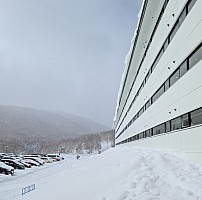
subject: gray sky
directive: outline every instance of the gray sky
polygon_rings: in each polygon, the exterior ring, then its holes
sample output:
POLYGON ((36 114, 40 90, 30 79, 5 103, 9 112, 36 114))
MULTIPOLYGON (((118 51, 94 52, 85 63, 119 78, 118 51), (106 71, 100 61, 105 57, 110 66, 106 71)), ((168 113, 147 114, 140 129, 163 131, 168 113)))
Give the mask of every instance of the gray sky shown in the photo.
POLYGON ((141 6, 142 0, 0 0, 0 104, 5 105, 13 105, 29 107, 47 110, 63 111, 74 114, 86 117, 109 126, 112 126, 119 86, 124 67, 124 59, 130 48, 130 42, 134 34, 137 22, 137 15, 141 6))

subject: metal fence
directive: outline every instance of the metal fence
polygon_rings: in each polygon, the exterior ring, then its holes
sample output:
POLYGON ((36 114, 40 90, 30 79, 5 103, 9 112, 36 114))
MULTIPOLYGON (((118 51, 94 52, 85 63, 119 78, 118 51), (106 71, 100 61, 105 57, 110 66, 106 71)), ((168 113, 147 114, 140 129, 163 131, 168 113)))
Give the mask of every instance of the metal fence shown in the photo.
POLYGON ((35 190, 35 184, 28 186, 22 189, 22 195, 26 195, 25 194, 34 190, 35 190))

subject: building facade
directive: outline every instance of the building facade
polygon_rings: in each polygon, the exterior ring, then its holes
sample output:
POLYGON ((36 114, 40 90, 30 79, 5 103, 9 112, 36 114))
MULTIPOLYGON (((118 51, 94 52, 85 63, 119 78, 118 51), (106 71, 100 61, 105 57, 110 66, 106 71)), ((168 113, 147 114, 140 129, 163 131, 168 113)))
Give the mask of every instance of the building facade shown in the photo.
POLYGON ((191 159, 202 164, 202 10, 202 0, 154 0, 156 1, 144 0, 137 29, 131 48, 131 53, 127 64, 125 70, 121 84, 117 103, 117 107, 114 120, 115 138, 116 145, 130 144, 140 148, 144 148, 177 153, 184 153, 191 159))

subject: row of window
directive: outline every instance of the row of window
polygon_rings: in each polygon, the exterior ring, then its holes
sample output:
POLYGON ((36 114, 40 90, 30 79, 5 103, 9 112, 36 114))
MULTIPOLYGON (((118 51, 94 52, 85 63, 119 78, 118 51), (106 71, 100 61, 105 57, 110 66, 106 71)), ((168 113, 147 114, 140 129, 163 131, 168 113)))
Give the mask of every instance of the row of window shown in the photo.
POLYGON ((140 133, 135 135, 120 142, 115 145, 117 145, 145 138, 160 134, 164 133, 168 133, 172 131, 181 129, 193 126, 202 124, 202 107, 191 112, 185 114, 173 119, 163 123, 159 125, 140 133))
POLYGON ((146 103, 131 120, 120 133, 116 138, 117 139, 131 124, 147 110, 160 96, 164 93, 175 83, 189 70, 199 62, 202 58, 202 43, 200 43, 200 44, 180 65, 171 75, 161 86, 154 94, 146 103))
MULTIPOLYGON (((118 131, 124 120, 126 116, 130 110, 140 93, 150 76, 158 62, 168 46, 174 36, 176 32, 176 29, 177 31, 184 20, 188 13, 191 9, 196 1, 197 0, 189 0, 185 6, 179 17, 170 33, 167 38, 157 56, 154 62, 151 67, 142 83, 135 96, 126 113, 118 127, 117 131, 118 131), (178 29, 174 28, 177 27, 178 27, 178 29), (172 39, 171 37, 172 35, 172 39)), ((131 90, 130 88, 129 94, 127 98, 125 103, 126 104, 128 98, 132 89, 133 85, 132 84, 131 90)), ((159 91, 160 94, 163 91, 159 91)), ((151 105, 149 101, 148 104, 149 105, 151 105)), ((156 93, 157 97, 158 97, 158 92, 157 95, 156 93)), ((124 104, 124 108, 125 106, 124 104)), ((123 110, 122 111, 123 113, 123 110)))
MULTIPOLYGON (((135 77, 129 92, 124 105, 122 109, 122 111, 119 117, 118 121, 120 120, 120 116, 121 116, 125 106, 127 102, 129 96, 131 92, 132 88, 134 84, 134 82, 137 76, 139 73, 140 67, 141 69, 142 63, 143 63, 146 56, 148 50, 153 39, 155 33, 162 17, 165 10, 169 1, 170 0, 166 0, 163 5, 163 6, 159 15, 156 23, 150 38, 148 43, 144 54, 141 61, 139 66, 138 69, 136 76, 136 77, 135 77)), ((131 57, 131 59, 129 65, 130 65, 132 60, 132 56, 131 57)), ((141 87, 144 87, 142 84, 141 87)), ((120 99, 122 98, 121 96, 120 99)), ((130 54, 132 55, 132 54, 134 53, 130 54)), ((133 50, 134 52, 134 49, 133 50)))
MULTIPOLYGON (((148 80, 150 76, 154 70, 160 59, 166 50, 171 41, 179 28, 190 11, 194 4, 195 4, 196 0, 189 0, 185 6, 177 20, 168 36, 165 41, 153 63, 145 78, 142 83, 129 107, 119 126, 117 130, 118 131, 124 120, 127 114, 130 110, 132 106, 136 100, 144 86, 148 80)), ((121 116, 125 106, 129 97, 133 86, 136 78, 135 78, 129 92, 123 108, 119 118, 119 120, 121 116)), ((138 72, 143 62, 146 55, 146 53, 142 60, 138 70, 138 72)), ((163 12, 161 12, 163 15, 165 8, 163 5, 163 12)), ((160 20, 162 16, 160 14, 160 20)), ((152 41, 153 38, 149 39, 152 41)), ((149 46, 151 43, 152 42, 149 42, 149 46)), ((165 3, 166 3, 167 6, 167 0, 165 3)), ((147 51, 144 52, 147 53, 147 51)), ((159 19, 159 21, 158 24, 160 21, 159 19)), ((136 77, 138 74, 137 72, 137 74, 136 77)))

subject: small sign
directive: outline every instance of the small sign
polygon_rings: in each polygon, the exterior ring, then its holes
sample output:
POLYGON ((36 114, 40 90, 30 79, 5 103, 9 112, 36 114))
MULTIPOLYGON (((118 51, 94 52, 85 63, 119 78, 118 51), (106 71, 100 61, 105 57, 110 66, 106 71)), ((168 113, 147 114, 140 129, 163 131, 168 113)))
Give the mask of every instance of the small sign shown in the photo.
POLYGON ((34 190, 35 190, 35 184, 34 184, 32 185, 31 185, 22 189, 22 195, 26 195, 25 194, 34 190))

